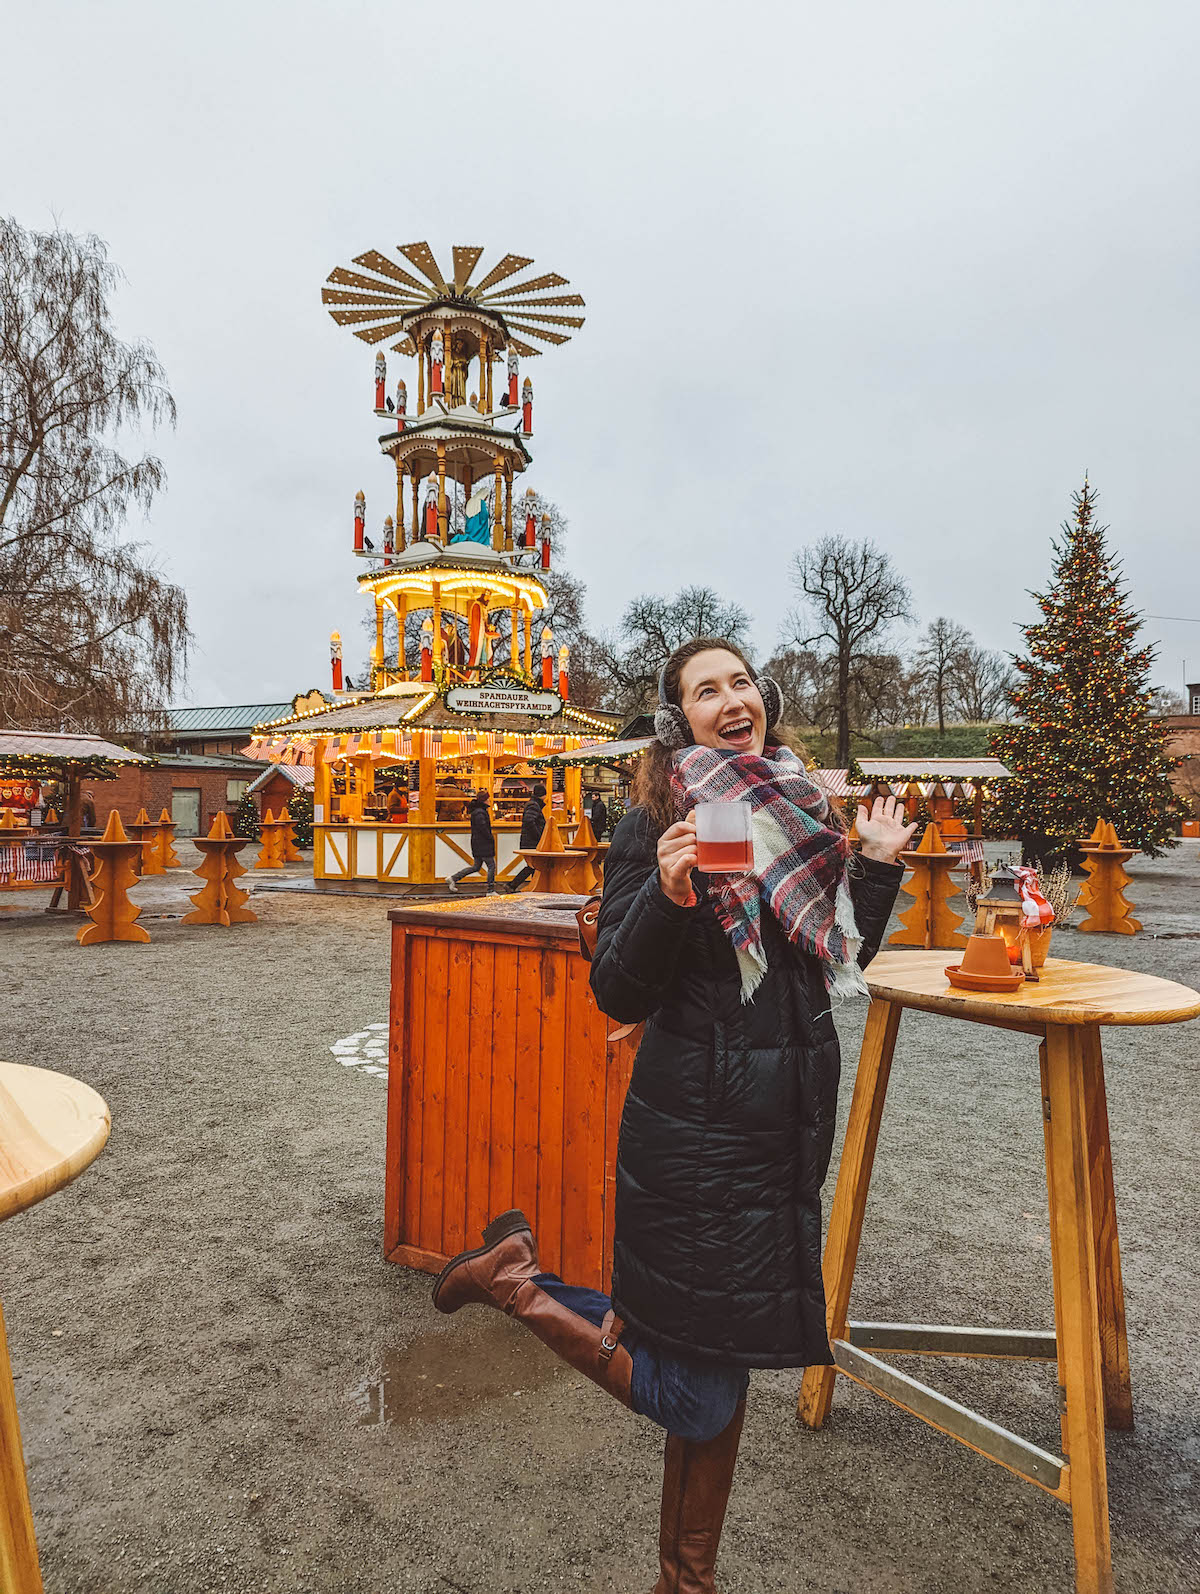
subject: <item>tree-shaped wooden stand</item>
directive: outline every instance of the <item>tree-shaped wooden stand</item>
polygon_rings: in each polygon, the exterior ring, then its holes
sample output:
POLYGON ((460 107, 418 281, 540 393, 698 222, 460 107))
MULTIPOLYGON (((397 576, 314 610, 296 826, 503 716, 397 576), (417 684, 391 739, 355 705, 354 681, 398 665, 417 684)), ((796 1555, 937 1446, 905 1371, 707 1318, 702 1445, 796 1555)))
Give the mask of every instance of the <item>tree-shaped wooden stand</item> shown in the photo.
POLYGON ((599 887, 602 876, 602 864, 608 846, 597 841, 588 813, 584 812, 571 841, 571 850, 586 853, 584 872, 589 878, 588 891, 593 892, 599 887))
POLYGON ((961 932, 964 920, 948 905, 948 899, 959 891, 958 883, 950 879, 951 872, 961 866, 960 856, 946 849, 937 825, 931 822, 927 825, 919 846, 901 853, 900 858, 911 871, 900 887, 915 900, 900 917, 903 928, 889 937, 888 945, 930 949, 956 949, 966 947, 966 938, 961 932))
POLYGON ((1132 905, 1123 895, 1124 888, 1132 882, 1123 865, 1134 855, 1135 849, 1123 847, 1111 822, 1099 820, 1089 840, 1081 844, 1087 878, 1077 904, 1089 914, 1076 928, 1083 933, 1102 933, 1135 934, 1142 930, 1142 923, 1132 916, 1132 905))
POLYGON ((183 917, 182 924, 205 924, 229 926, 236 923, 255 922, 258 916, 245 907, 249 894, 235 885, 235 880, 246 872, 236 857, 237 852, 250 844, 249 839, 233 836, 225 812, 219 811, 207 837, 194 839, 194 844, 204 855, 204 862, 193 873, 206 882, 202 890, 191 897, 197 911, 183 917))
POLYGON ((296 831, 295 823, 286 808, 281 808, 279 818, 284 826, 282 833, 282 855, 284 863, 297 861, 304 862, 303 857, 297 848, 295 839, 296 831))
POLYGON ((161 848, 158 832, 159 828, 157 823, 150 820, 146 810, 143 806, 129 828, 132 835, 140 844, 141 850, 139 870, 142 875, 158 875, 166 872, 161 860, 161 848))
POLYGON ((587 852, 565 849, 555 815, 551 812, 537 849, 519 850, 519 855, 534 871, 534 878, 530 888, 532 892, 543 892, 555 894, 590 894, 592 874, 588 866, 587 852))
POLYGON ((257 869, 283 869, 285 854, 285 832, 290 824, 285 810, 281 810, 277 819, 268 807, 261 822, 261 844, 259 854, 253 867, 257 869))
POLYGON ((174 850, 174 836, 177 825, 171 818, 169 811, 165 806, 161 811, 158 823, 158 841, 160 861, 164 870, 181 867, 180 861, 174 850))
POLYGON ((140 857, 140 843, 126 834, 116 809, 110 812, 103 838, 87 843, 95 861, 91 879, 94 899, 85 909, 91 922, 76 932, 80 945, 91 945, 109 941, 150 942, 150 934, 135 922, 142 910, 129 899, 128 889, 138 882, 137 864, 140 857))

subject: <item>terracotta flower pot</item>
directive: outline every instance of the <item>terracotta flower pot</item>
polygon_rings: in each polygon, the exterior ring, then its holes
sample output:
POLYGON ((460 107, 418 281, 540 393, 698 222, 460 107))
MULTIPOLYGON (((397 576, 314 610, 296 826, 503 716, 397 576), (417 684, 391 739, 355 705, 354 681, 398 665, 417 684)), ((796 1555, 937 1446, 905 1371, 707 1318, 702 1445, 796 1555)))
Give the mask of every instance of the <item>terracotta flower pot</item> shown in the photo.
POLYGON ((1028 935, 1028 941, 1030 949, 1032 966, 1036 969, 1044 966, 1048 955, 1053 929, 1053 924, 1037 930, 1029 930, 1028 935))
POLYGON ((997 977, 1006 977, 1012 974, 1006 943, 1001 935, 989 935, 975 934, 969 938, 964 949, 961 964, 962 973, 967 974, 997 977))

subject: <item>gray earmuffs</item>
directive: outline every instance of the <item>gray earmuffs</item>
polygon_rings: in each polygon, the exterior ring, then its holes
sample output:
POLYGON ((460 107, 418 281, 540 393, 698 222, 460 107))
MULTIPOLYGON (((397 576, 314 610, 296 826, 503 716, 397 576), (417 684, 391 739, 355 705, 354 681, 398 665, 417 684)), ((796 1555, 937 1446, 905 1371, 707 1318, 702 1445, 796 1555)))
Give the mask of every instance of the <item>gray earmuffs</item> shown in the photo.
MULTIPOLYGON (((678 706, 669 702, 665 693, 665 665, 658 678, 658 704, 654 717, 654 728, 657 739, 668 749, 677 750, 693 744, 694 738, 683 710, 678 706)), ((778 684, 769 677, 751 675, 762 696, 766 717, 766 728, 768 732, 781 720, 783 711, 783 698, 778 684)))

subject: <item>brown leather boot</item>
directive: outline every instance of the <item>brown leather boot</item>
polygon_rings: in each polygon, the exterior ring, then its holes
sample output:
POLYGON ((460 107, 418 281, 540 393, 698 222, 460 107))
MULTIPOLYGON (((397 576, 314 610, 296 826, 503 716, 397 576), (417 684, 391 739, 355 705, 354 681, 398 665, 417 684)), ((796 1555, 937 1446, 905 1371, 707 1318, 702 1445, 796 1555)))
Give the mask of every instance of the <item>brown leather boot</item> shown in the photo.
POLYGON ((745 1411, 745 1400, 741 1401, 725 1430, 710 1441, 698 1443, 667 1435, 660 1523, 660 1577, 651 1594, 716 1594, 714 1576, 717 1552, 737 1457, 745 1411))
POLYGON ((632 1356, 618 1341, 624 1325, 610 1311, 600 1328, 562 1305, 532 1281, 540 1270, 534 1238, 527 1217, 516 1209, 492 1221, 483 1232, 483 1246, 450 1259, 433 1288, 433 1304, 442 1313, 453 1313, 466 1304, 487 1304, 521 1322, 559 1357, 591 1379, 627 1407, 631 1407, 632 1356))

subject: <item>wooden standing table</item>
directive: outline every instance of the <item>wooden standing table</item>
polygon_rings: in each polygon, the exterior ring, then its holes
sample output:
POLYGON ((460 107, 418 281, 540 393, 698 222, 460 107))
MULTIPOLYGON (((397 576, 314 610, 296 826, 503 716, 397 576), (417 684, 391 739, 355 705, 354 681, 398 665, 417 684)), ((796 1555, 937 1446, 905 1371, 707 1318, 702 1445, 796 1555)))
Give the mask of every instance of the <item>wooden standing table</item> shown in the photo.
POLYGON ((1200 993, 1161 978, 1102 966, 1049 959, 1039 982, 1005 994, 966 993, 950 987, 943 970, 950 957, 945 951, 881 952, 867 969, 871 1000, 830 1218, 824 1261, 828 1327, 836 1366, 809 1368, 803 1380, 797 1415, 812 1428, 821 1427, 830 1409, 838 1371, 1058 1498, 1072 1509, 1077 1594, 1112 1594, 1104 1429, 1133 1427, 1127 1338, 1100 1032, 1101 1026, 1165 1024, 1200 1016, 1200 993), (1052 1257, 1055 1328, 1042 1331, 855 1322, 849 1319, 850 1297, 876 1145, 901 1015, 905 1007, 1025 1033, 1038 1038, 1052 1257), (1054 1456, 904 1374, 876 1353, 997 1357, 1057 1361, 1063 1456, 1054 1456))
MULTIPOLYGON (((108 1140, 110 1114, 103 1099, 87 1085, 51 1070, 0 1062, 0 1219, 9 1218, 64 1186, 93 1161, 108 1140)), ((0 1588, 7 1594, 43 1594, 3 1315, 0 1310, 0 1588)))

